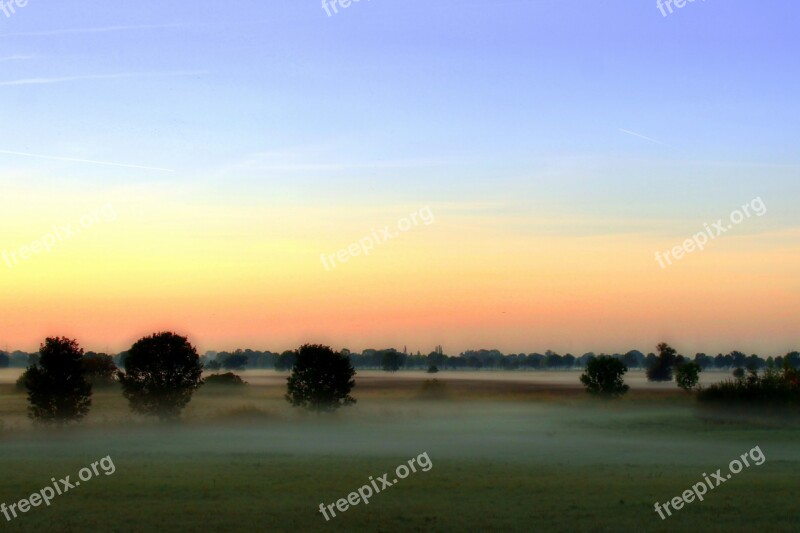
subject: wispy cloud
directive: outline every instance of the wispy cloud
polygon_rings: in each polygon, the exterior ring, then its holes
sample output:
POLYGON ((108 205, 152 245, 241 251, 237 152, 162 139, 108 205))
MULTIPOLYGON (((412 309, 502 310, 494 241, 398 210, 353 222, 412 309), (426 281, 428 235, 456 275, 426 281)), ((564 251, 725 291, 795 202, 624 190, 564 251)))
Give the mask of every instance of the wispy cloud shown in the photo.
POLYGON ((11 56, 0 56, 0 62, 20 60, 24 60, 33 59, 37 57, 38 56, 32 55, 13 55, 11 56))
POLYGON ((51 160, 55 160, 82 163, 109 166, 128 168, 151 170, 167 172, 175 172, 174 170, 162 168, 128 164, 93 160, 67 157, 53 156, 3 150, 0 150, 0 154, 51 160))
POLYGON ((189 23, 170 23, 166 24, 142 25, 121 25, 100 27, 88 28, 69 28, 24 32, 6 33, 0 34, 0 37, 17 37, 40 36, 58 36, 72 34, 81 34, 104 33, 126 31, 172 28, 183 27, 189 25, 189 23))
POLYGON ((125 78, 157 77, 168 76, 191 76, 208 74, 208 71, 177 71, 175 72, 149 73, 126 73, 104 74, 75 76, 46 78, 28 78, 24 79, 0 81, 0 86, 39 85, 88 80, 118 79, 125 78))
POLYGON ((626 129, 619 128, 619 131, 654 143, 661 145, 670 147, 670 145, 660 141, 640 134, 626 129))

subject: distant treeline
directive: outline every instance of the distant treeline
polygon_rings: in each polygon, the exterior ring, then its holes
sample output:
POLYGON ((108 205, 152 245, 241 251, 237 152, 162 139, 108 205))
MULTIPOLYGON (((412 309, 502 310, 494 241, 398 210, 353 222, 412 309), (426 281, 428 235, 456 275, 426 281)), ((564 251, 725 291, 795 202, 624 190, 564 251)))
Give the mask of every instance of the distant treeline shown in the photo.
MULTIPOLYGON (((544 354, 536 353, 505 354, 498 350, 469 350, 454 356, 444 354, 438 345, 435 350, 425 355, 418 352, 411 354, 393 348, 383 349, 367 349, 358 354, 343 348, 341 353, 350 357, 352 365, 357 369, 372 369, 395 370, 403 369, 426 370, 433 368, 440 370, 470 370, 487 369, 510 370, 535 370, 584 369, 591 358, 608 355, 621 360, 629 368, 646 369, 654 366, 657 356, 653 353, 644 354, 636 349, 623 354, 597 354, 590 352, 577 356, 568 353, 563 355, 548 350, 544 354)), ((242 349, 231 352, 206 352, 201 358, 207 369, 267 369, 290 370, 294 362, 294 351, 277 352, 242 349)), ((701 352, 685 359, 694 361, 704 370, 714 369, 727 370, 738 368, 761 369, 771 366, 781 368, 785 357, 794 368, 800 368, 800 355, 797 351, 781 356, 764 358, 755 354, 747 355, 737 350, 726 354, 708 355, 701 352)), ((0 368, 10 367, 25 368, 36 363, 38 355, 17 351, 10 353, 0 351, 0 368)), ((126 351, 112 356, 116 365, 123 368, 126 351)), ((87 356, 106 355, 87 352, 87 356)))

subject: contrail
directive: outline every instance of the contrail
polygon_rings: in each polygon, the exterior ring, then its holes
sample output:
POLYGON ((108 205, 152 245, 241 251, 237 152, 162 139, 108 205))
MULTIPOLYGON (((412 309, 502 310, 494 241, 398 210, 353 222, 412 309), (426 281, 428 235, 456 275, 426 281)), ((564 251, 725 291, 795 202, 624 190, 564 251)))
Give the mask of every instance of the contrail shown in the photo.
POLYGON ((31 78, 15 80, 0 81, 0 86, 38 85, 43 84, 49 84, 74 81, 90 80, 111 79, 146 77, 171 76, 187 76, 208 74, 208 71, 179 71, 175 72, 153 73, 127 73, 107 74, 91 75, 75 76, 51 78, 31 78))
POLYGON ((671 147, 671 146, 667 144, 662 142, 645 136, 632 131, 620 128, 619 127, 619 131, 637 137, 641 138, 660 145, 671 147))
POLYGON ((35 55, 14 55, 12 56, 0 57, 0 62, 18 60, 23 60, 32 59, 36 57, 35 55))
POLYGON ((83 159, 35 154, 21 152, 17 152, 4 150, 0 150, 0 154, 4 154, 34 158, 54 160, 93 164, 118 167, 139 169, 152 170, 166 172, 175 172, 175 170, 162 168, 118 163, 83 159))

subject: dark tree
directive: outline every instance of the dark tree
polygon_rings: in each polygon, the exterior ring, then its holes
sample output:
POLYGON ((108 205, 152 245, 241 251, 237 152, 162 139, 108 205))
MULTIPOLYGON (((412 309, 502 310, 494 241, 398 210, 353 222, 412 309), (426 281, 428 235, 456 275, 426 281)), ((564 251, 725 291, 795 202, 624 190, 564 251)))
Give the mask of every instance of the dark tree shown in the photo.
POLYGON ((389 350, 384 353, 382 357, 382 370, 390 372, 394 372, 399 370, 403 362, 404 358, 402 354, 393 350, 389 350))
POLYGON ((83 358, 83 362, 84 373, 86 377, 92 385, 101 387, 112 385, 115 381, 116 374, 118 370, 111 356, 89 352, 83 358))
POLYGON ((8 354, 4 352, 0 352, 0 368, 8 368, 10 365, 10 358, 8 354))
POLYGON ((673 377, 673 369, 678 359, 677 352, 666 343, 661 343, 656 347, 659 353, 651 365, 647 370, 646 374, 649 381, 663 382, 664 381, 672 381, 673 377))
POLYGON ((204 380, 204 386, 233 386, 243 386, 247 384, 241 377, 231 372, 211 375, 204 380))
POLYGON ((354 377, 355 371, 350 362, 350 358, 335 352, 328 346, 307 344, 300 347, 295 353, 295 360, 291 376, 287 379, 288 391, 285 397, 293 406, 306 408, 315 411, 333 411, 344 405, 354 404, 356 400, 349 395, 355 384, 354 377))
POLYGON ((290 370, 294 366, 296 358, 296 352, 288 350, 280 354, 276 360, 275 365, 275 369, 279 371, 283 371, 290 370))
POLYGON ((248 359, 247 355, 237 353, 226 356, 221 362, 222 367, 228 370, 243 370, 248 363, 248 359))
POLYGON ((678 387, 686 391, 689 391, 695 388, 699 382, 699 373, 703 370, 697 362, 686 362, 676 367, 676 380, 678 387))
POLYGON ((83 351, 75 340, 64 338, 48 338, 40 347, 40 356, 36 365, 32 366, 25 372, 23 380, 28 392, 29 415, 35 422, 60 424, 79 420, 88 414, 91 404, 92 386, 85 378, 82 361, 83 351))
POLYGON ((617 397, 623 395, 629 390, 629 386, 625 384, 623 378, 628 369, 626 365, 619 359, 609 356, 601 356, 596 358, 591 358, 588 363, 586 372, 582 375, 580 379, 589 393, 601 396, 610 397, 617 397))
POLYGON ((119 379, 123 388, 123 393, 133 411, 144 414, 157 416, 163 420, 171 420, 179 417, 181 411, 189 402, 194 392, 202 383, 202 365, 195 348, 189 343, 187 338, 170 332, 162 332, 141 339, 132 346, 125 360, 125 372, 119 372, 119 379))
POLYGON ((212 371, 220 370, 222 366, 219 361, 213 360, 204 363, 204 369, 209 370, 214 370, 212 371))

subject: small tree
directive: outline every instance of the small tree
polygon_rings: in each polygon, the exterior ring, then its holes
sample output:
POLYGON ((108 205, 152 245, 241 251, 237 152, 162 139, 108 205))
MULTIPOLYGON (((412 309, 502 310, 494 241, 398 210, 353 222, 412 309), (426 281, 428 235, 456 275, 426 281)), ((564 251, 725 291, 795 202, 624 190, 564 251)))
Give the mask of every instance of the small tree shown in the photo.
POLYGON ((294 353, 295 361, 291 375, 287 380, 287 393, 285 397, 294 407, 302 407, 315 411, 333 411, 344 405, 354 404, 356 400, 349 395, 355 384, 354 377, 355 371, 350 362, 350 358, 334 351, 328 346, 307 344, 302 346, 294 353))
POLYGON ((688 362, 679 365, 676 370, 676 382, 679 387, 686 391, 690 391, 698 385, 699 381, 699 373, 703 370, 697 362, 688 362))
POLYGON ((202 383, 202 365, 195 348, 189 343, 187 338, 170 332, 162 332, 139 340, 131 348, 125 360, 125 372, 119 372, 119 379, 123 388, 123 394, 128 400, 132 410, 143 414, 159 416, 163 421, 178 418, 182 409, 189 403, 194 392, 202 383))
POLYGON ((100 387, 112 386, 115 382, 116 374, 118 370, 113 361, 112 357, 105 354, 99 354, 90 352, 83 356, 83 362, 84 373, 86 377, 93 386, 100 387))
POLYGON ((628 370, 627 366, 619 359, 609 356, 601 356, 589 359, 586 372, 582 375, 580 379, 589 393, 596 395, 608 397, 616 397, 624 395, 629 389, 628 385, 624 384, 623 376, 628 370))
POLYGON ((91 404, 92 386, 85 378, 82 361, 83 351, 75 340, 64 338, 47 338, 40 348, 38 363, 27 370, 22 380, 28 392, 29 415, 35 422, 60 424, 79 420, 88 414, 91 404))

